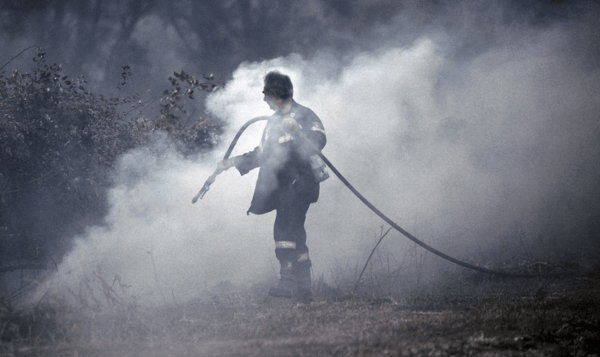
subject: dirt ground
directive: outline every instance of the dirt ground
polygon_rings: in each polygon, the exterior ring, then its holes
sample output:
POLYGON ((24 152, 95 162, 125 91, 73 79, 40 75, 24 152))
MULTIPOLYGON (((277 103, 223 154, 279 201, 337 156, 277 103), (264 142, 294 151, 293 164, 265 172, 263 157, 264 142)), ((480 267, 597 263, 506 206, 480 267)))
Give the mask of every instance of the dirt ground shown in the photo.
POLYGON ((38 308, 28 314, 18 314, 5 306, 2 314, 0 356, 330 356, 600 356, 600 268, 591 273, 558 279, 538 279, 534 281, 462 279, 448 283, 454 288, 434 292, 416 291, 404 296, 355 295, 316 285, 315 301, 307 305, 265 296, 266 284, 243 289, 225 283, 192 302, 149 309, 116 303, 109 311, 96 311, 89 307, 74 308, 57 305, 38 308))

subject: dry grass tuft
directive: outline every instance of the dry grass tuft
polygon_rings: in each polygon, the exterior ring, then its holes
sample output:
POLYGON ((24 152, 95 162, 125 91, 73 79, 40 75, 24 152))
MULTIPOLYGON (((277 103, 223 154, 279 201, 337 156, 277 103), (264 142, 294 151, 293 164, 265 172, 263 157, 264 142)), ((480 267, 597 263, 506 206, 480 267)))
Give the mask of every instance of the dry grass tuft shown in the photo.
POLYGON ((76 304, 50 299, 30 310, 17 311, 4 301, 0 308, 0 326, 2 337, 0 356, 331 356, 419 356, 478 355, 501 356, 583 356, 600 354, 598 347, 600 339, 600 267, 590 273, 573 278, 529 281, 527 290, 522 281, 481 279, 467 273, 446 278, 447 285, 439 285, 437 290, 421 290, 402 295, 357 296, 328 286, 322 280, 315 283, 316 299, 310 304, 295 304, 287 300, 266 297, 267 284, 258 284, 246 289, 224 282, 212 290, 203 292, 193 301, 152 308, 137 306, 126 299, 107 299, 110 303, 100 310, 94 305, 80 301, 76 304))

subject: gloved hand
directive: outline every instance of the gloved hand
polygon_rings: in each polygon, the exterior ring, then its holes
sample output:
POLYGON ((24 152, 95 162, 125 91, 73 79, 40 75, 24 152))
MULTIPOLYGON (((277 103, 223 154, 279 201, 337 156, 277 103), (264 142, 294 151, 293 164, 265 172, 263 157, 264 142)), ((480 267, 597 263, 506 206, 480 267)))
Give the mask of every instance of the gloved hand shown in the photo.
POLYGON ((285 129, 291 131, 289 132, 293 132, 298 126, 297 122, 294 119, 290 118, 285 118, 284 120, 283 118, 282 124, 285 129))
POLYGON ((229 158, 225 160, 221 160, 217 165, 217 168, 222 171, 225 171, 234 166, 234 160, 231 158, 229 158))

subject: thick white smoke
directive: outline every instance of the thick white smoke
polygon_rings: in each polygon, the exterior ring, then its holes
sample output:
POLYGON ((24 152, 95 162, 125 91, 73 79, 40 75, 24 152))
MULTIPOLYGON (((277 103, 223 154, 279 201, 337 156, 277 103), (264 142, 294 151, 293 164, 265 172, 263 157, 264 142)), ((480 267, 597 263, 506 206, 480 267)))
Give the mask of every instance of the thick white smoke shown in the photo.
MULTIPOLYGON (((110 284, 116 275, 142 303, 158 303, 188 300, 225 279, 239 284, 275 276, 272 231, 274 213, 258 216, 246 216, 257 172, 241 177, 234 168, 220 175, 204 199, 193 205, 190 201, 213 170, 237 128, 253 117, 271 114, 262 97, 263 76, 270 70, 277 69, 293 78, 296 101, 313 109, 324 123, 329 138, 324 153, 359 191, 399 224, 431 245, 458 257, 485 263, 490 252, 503 251, 495 257, 504 260, 509 252, 519 258, 533 258, 539 246, 561 249, 590 233, 581 230, 589 221, 580 208, 565 212, 564 199, 578 206, 597 185, 597 148, 600 76, 564 49, 567 40, 560 30, 549 29, 526 39, 519 37, 505 47, 492 48, 466 63, 452 58, 435 40, 424 38, 409 46, 383 46, 376 51, 359 53, 343 57, 324 51, 309 59, 294 55, 262 62, 241 64, 225 88, 208 96, 207 109, 230 124, 229 136, 211 158, 183 159, 163 143, 158 148, 134 150, 122 158, 117 174, 117 184, 110 192, 112 208, 105 227, 92 227, 76 244, 46 286, 82 289, 82 277, 94 277, 93 271, 100 271, 110 284)), ((309 209, 306 226, 314 274, 331 279, 336 270, 353 269, 364 262, 365 254, 377 240, 382 222, 356 199, 335 176, 321 184, 321 200, 309 209)), ((398 261, 415 245, 394 232, 382 247, 398 261)), ((243 134, 233 155, 248 151, 258 144, 263 124, 256 124, 243 134)))

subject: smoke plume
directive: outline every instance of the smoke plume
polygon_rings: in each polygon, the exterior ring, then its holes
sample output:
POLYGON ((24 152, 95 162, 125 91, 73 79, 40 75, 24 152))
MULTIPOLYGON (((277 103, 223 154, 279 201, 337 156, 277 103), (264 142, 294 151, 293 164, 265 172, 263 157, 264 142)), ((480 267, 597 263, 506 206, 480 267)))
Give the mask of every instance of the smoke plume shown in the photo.
MULTIPOLYGON (((323 122, 329 139, 323 153, 365 197, 397 223, 427 243, 460 259, 497 266, 522 260, 581 259, 597 253, 600 215, 597 194, 599 173, 600 66, 592 57, 598 36, 590 31, 595 19, 532 28, 498 27, 489 42, 466 54, 469 42, 480 35, 431 31, 407 44, 389 37, 395 27, 377 29, 370 36, 382 35, 374 49, 341 52, 323 48, 311 56, 291 55, 263 61, 241 63, 226 86, 206 98, 206 109, 229 123, 229 132, 212 157, 182 158, 163 139, 157 138, 155 147, 135 150, 122 157, 110 195, 112 209, 103 227, 91 227, 62 262, 46 287, 65 286, 74 289, 99 270, 106 279, 130 286, 124 289, 143 303, 155 304, 187 300, 225 280, 241 284, 277 277, 272 232, 274 213, 246 216, 258 170, 242 177, 233 169, 221 174, 203 199, 194 205, 189 202, 215 167, 237 129, 252 117, 271 114, 262 97, 263 76, 274 68, 292 77, 295 101, 314 110, 323 122)), ((333 176, 322 184, 320 200, 309 209, 306 225, 314 276, 333 281, 339 272, 353 273, 387 227, 333 176)), ((393 258, 396 265, 407 264, 406 253, 416 254, 415 245, 397 233, 390 233, 380 248, 393 258)), ((256 124, 245 132, 232 155, 249 151, 258 144, 263 124, 256 124)))

